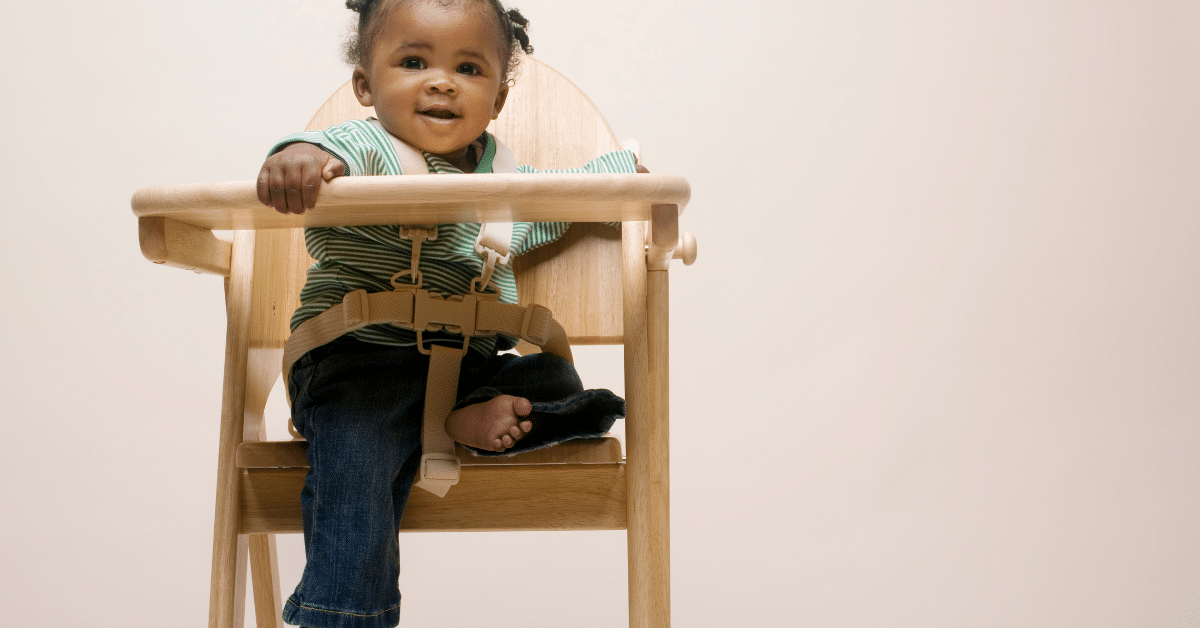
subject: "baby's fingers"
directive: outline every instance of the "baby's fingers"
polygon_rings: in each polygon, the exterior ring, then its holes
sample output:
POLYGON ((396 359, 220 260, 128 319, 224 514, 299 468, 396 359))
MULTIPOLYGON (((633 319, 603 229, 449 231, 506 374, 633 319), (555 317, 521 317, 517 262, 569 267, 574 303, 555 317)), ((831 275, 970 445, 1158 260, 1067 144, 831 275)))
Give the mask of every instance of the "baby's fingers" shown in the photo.
POLYGON ((282 173, 278 167, 270 168, 265 166, 260 173, 257 187, 259 200, 265 204, 272 207, 280 213, 287 213, 286 196, 284 192, 284 182, 282 173))
POLYGON ((285 162, 283 166, 278 190, 274 189, 275 183, 274 176, 272 180, 272 196, 274 200, 276 209, 282 213, 289 213, 302 214, 308 207, 305 203, 305 197, 310 194, 315 204, 316 190, 307 190, 308 183, 315 178, 319 182, 319 174, 314 171, 310 163, 302 160, 285 162))
POLYGON ((322 170, 322 178, 327 182, 337 177, 343 176, 345 171, 345 164, 338 159, 330 158, 325 164, 322 170))
POLYGON ((256 190, 258 199, 263 205, 269 206, 273 206, 272 198, 270 188, 271 172, 265 165, 260 171, 257 180, 256 190))
POLYGON ((322 181, 323 176, 320 164, 305 161, 301 167, 300 182, 300 188, 302 207, 297 213, 301 213, 315 206, 322 181))

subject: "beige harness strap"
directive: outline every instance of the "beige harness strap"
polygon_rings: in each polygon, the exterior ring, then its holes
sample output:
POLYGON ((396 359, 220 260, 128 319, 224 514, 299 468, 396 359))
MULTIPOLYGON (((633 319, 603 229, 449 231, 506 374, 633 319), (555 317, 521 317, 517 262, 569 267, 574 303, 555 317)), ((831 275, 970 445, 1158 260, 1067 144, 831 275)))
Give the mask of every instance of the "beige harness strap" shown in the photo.
POLYGON ((455 443, 445 431, 444 424, 455 402, 461 362, 466 350, 436 344, 430 347, 431 351, 422 429, 422 457, 414 486, 424 489, 440 497, 444 496, 452 485, 458 482, 460 475, 460 460, 456 454, 455 443))
POLYGON ((369 293, 361 289, 346 294, 342 302, 299 325, 287 342, 283 357, 283 370, 286 375, 295 362, 306 353, 343 335, 373 324, 392 324, 421 333, 447 327, 457 327, 472 336, 500 334, 524 340, 570 361, 572 357, 565 333, 548 308, 535 304, 524 306, 503 303, 493 300, 481 300, 471 295, 447 299, 425 290, 369 293))
POLYGON ((285 346, 283 368, 286 377, 294 363, 304 354, 343 335, 372 324, 388 323, 417 331, 418 350, 430 356, 422 430, 423 456, 415 485, 442 497, 459 480, 460 463, 455 451, 455 442, 445 433, 444 424, 455 402, 461 361, 469 347, 470 338, 477 335, 501 334, 522 339, 570 361, 572 356, 565 332, 546 307, 534 304, 523 306, 501 303, 491 299, 482 300, 473 295, 448 299, 424 290, 369 293, 360 289, 346 295, 343 301, 297 327, 285 346), (452 330, 465 335, 462 347, 450 347, 436 344, 424 348, 423 331, 452 330))
MULTIPOLYGON (((441 497, 460 479, 460 464, 453 440, 445 433, 444 424, 455 402, 461 362, 473 336, 498 333, 522 339, 571 361, 570 347, 564 331, 547 308, 535 304, 525 307, 497 302, 498 294, 485 294, 497 264, 509 263, 513 228, 511 223, 482 224, 474 248, 482 259, 482 274, 471 282, 471 294, 446 298, 423 289, 419 263, 422 241, 437 239, 437 227, 400 227, 400 236, 413 240, 410 269, 397 272, 391 279, 394 292, 369 293, 360 289, 344 295, 343 302, 300 324, 284 346, 283 371, 286 377, 297 360, 307 352, 368 325, 387 323, 416 331, 418 350, 430 356, 422 430, 422 458, 415 485, 441 497), (444 330, 464 336, 461 348, 435 344, 426 349, 423 332, 444 330)), ((404 174, 428 174, 428 166, 421 152, 388 133, 376 119, 369 121, 385 133, 391 141, 404 174)), ((517 162, 511 151, 497 140, 492 172, 515 172, 517 162)))
POLYGON ((429 174, 428 164, 420 151, 396 137, 386 130, 378 119, 369 117, 368 122, 379 129, 391 142, 401 167, 402 174, 429 174))

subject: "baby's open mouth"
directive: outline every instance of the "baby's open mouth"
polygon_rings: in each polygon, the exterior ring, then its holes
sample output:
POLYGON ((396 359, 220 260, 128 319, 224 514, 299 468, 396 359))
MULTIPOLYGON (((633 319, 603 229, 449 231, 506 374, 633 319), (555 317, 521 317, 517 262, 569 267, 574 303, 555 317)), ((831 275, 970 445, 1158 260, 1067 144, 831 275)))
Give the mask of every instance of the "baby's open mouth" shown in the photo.
POLYGON ((441 119, 451 119, 457 117, 452 111, 437 109, 432 109, 420 112, 424 115, 441 119))

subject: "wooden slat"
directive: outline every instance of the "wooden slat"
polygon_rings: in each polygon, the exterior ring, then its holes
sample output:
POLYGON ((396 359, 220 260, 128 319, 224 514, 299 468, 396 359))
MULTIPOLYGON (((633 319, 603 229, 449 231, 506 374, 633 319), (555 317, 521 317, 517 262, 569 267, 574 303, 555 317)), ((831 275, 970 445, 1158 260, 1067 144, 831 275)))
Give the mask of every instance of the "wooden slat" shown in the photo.
POLYGON ((135 192, 131 202, 135 215, 165 217, 208 229, 265 229, 344 225, 527 221, 610 222, 647 220, 651 204, 676 204, 682 209, 691 195, 686 178, 663 174, 488 174, 465 177, 430 175, 340 177, 323 186, 316 207, 301 215, 282 214, 258 202, 255 181, 190 184, 146 187, 135 192))
MULTIPOLYGON (((474 456, 459 446, 458 453, 464 466, 486 466, 524 464, 598 464, 619 462, 622 458, 621 444, 617 438, 606 438, 571 441, 551 447, 506 457, 486 457, 474 456)), ((237 454, 237 467, 247 469, 278 468, 307 468, 307 442, 302 440, 288 441, 245 442, 239 446, 237 454)))
MULTIPOLYGON (((412 491, 405 512, 402 527, 403 531, 576 530, 623 529, 626 525, 625 501, 626 491, 624 463, 588 465, 516 465, 462 468, 462 480, 442 499, 420 489, 412 491)), ((253 469, 242 473, 242 533, 301 532, 300 493, 306 473, 305 469, 253 469)))
POLYGON ((307 456, 308 442, 303 440, 285 441, 244 442, 237 448, 237 467, 245 469, 280 468, 308 468, 307 456))

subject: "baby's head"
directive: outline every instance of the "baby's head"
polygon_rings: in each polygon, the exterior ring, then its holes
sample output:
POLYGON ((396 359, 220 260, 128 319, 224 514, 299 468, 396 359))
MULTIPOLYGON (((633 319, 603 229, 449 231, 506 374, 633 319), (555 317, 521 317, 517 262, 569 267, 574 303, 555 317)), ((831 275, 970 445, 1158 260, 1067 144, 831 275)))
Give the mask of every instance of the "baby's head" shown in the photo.
MULTIPOLYGON (((493 20, 498 46, 504 60, 505 81, 511 85, 519 60, 519 52, 533 53, 526 30, 528 22, 517 9, 505 9, 499 0, 436 0, 437 4, 447 7, 457 5, 483 10, 493 20)), ((401 5, 409 3, 414 0, 346 0, 346 7, 358 13, 357 28, 345 45, 346 61, 353 66, 359 66, 369 61, 374 41, 389 12, 401 5)))
POLYGON ((468 156, 468 146, 483 133, 490 122, 498 116, 504 104, 519 50, 532 51, 524 31, 525 19, 516 11, 506 11, 497 0, 350 0, 346 5, 360 14, 358 31, 347 47, 347 56, 355 65, 352 81, 359 103, 373 108, 385 129, 416 148, 440 156, 462 169, 475 168, 468 156))

